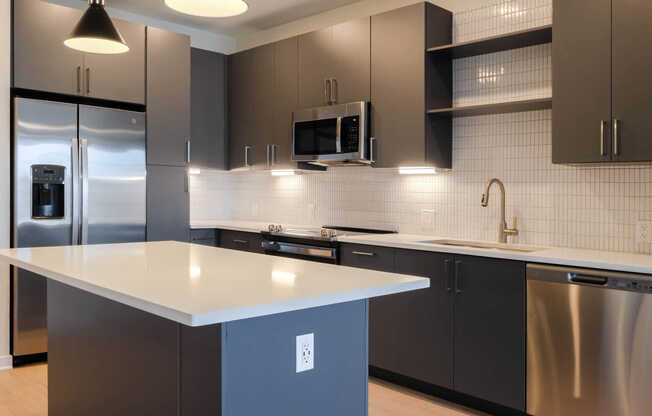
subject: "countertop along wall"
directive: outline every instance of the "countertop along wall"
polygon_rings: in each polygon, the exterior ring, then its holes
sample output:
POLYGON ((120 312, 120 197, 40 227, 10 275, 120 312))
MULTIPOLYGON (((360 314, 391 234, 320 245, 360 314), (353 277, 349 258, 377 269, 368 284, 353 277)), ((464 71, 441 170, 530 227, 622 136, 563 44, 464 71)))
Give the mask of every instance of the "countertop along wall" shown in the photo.
MULTIPOLYGON (((497 189, 492 190, 489 208, 481 208, 480 201, 484 185, 493 176, 502 179, 506 185, 508 223, 516 214, 521 235, 509 241, 527 244, 652 254, 652 244, 637 243, 635 238, 636 222, 652 220, 652 166, 616 166, 582 167, 553 165, 551 161, 551 109, 533 112, 460 118, 455 119, 453 129, 453 170, 433 176, 399 176, 396 171, 366 168, 336 168, 324 173, 310 173, 293 177, 272 177, 266 172, 247 172, 229 173, 206 171, 190 178, 191 222, 202 220, 231 219, 320 226, 328 224, 386 228, 395 227, 404 233, 496 241, 499 210, 499 195, 497 189)), ((470 105, 551 96, 551 48, 549 44, 454 61, 454 101, 456 105, 470 105)), ((552 0, 513 0, 454 14, 454 39, 461 41, 552 23, 552 0)))
MULTIPOLYGON (((0 248, 8 248, 10 236, 10 111, 10 73, 11 51, 10 45, 11 33, 10 17, 11 13, 11 0, 0 0, 0 248)), ((9 336, 10 332, 9 325, 9 312, 10 302, 9 293, 10 289, 9 280, 9 266, 1 265, 0 270, 0 370, 10 368, 12 363, 9 353, 9 336)))

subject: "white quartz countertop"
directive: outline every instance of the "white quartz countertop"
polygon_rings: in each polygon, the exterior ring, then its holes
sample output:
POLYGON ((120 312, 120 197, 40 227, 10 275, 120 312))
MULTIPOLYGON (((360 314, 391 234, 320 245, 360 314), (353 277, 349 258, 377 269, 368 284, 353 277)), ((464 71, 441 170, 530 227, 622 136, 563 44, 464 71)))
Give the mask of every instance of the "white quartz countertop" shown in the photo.
POLYGON ((0 250, 0 259, 14 265, 68 285, 189 326, 201 326, 369 298, 430 287, 429 280, 417 277, 366 270, 177 242, 151 242, 119 244, 9 249, 0 250))
POLYGON ((530 247, 537 250, 533 252, 525 252, 455 246, 425 243, 425 241, 452 239, 452 238, 423 235, 399 234, 384 234, 380 235, 362 235, 338 237, 338 241, 342 242, 426 251, 449 253, 516 260, 527 262, 618 271, 647 274, 652 274, 652 255, 568 248, 530 247))

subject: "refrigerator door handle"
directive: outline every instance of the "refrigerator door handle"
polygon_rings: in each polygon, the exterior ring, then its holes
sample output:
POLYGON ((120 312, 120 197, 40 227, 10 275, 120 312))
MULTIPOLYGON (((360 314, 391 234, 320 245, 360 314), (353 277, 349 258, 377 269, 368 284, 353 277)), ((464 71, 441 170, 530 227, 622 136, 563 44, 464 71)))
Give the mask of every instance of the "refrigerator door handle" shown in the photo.
POLYGON ((81 244, 84 245, 88 244, 88 219, 89 215, 88 210, 88 140, 84 137, 81 141, 81 180, 82 184, 81 189, 81 240, 81 244))
POLYGON ((72 193, 72 208, 71 206, 72 231, 71 240, 73 245, 78 245, 80 242, 79 238, 80 224, 80 214, 79 210, 80 202, 80 175, 79 171, 80 167, 79 160, 79 151, 80 151, 78 138, 73 138, 71 147, 72 155, 72 167, 71 171, 72 193))

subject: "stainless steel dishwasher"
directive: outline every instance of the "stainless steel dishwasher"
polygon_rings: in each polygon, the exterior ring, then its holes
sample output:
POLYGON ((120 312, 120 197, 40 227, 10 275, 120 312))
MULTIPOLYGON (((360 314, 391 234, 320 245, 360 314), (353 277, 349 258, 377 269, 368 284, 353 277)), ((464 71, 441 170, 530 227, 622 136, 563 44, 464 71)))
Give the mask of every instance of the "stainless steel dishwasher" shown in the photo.
POLYGON ((652 276, 538 265, 527 265, 527 414, 538 416, 652 416, 652 276))

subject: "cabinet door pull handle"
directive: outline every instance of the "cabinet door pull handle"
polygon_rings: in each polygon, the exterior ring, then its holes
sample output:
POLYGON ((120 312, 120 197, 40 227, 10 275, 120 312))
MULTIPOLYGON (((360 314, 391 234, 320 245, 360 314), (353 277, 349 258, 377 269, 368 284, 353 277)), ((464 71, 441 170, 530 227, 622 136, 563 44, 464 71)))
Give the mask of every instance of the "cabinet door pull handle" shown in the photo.
POLYGON ((331 98, 330 96, 331 103, 329 104, 337 104, 338 100, 338 83, 336 78, 331 79, 331 98))
POLYGON ((452 292, 451 278, 452 274, 451 265, 452 260, 448 259, 447 258, 444 262, 444 266, 445 282, 447 292, 452 292))
POLYGON ((248 244, 248 241, 245 240, 235 239, 232 241, 237 244, 248 244))
POLYGON ((607 121, 603 120, 601 120, 600 129, 600 155, 602 156, 607 156, 606 149, 605 136, 605 132, 607 124, 607 121))
POLYGON ((376 143, 376 139, 375 137, 371 137, 369 141, 370 162, 373 164, 377 161, 375 161, 374 147, 375 143, 376 143))
POLYGON ((462 262, 460 261, 456 261, 455 264, 455 291, 458 295, 459 294, 463 293, 462 286, 462 275, 461 268, 462 262))
POLYGON ((191 163, 191 142, 189 138, 186 142, 186 163, 189 164, 191 163))
POLYGON ((271 146, 272 145, 268 144, 266 146, 266 168, 270 168, 272 164, 271 153, 271 146))
POLYGON ((86 93, 89 94, 90 94, 90 68, 86 68, 86 93))
POLYGON ((376 254, 372 252, 371 252, 353 251, 352 254, 362 256, 370 257, 374 257, 376 254))
POLYGON ((619 139, 620 141, 619 134, 619 128, 620 120, 616 119, 614 119, 613 132, 613 155, 618 156, 620 152, 619 145, 619 139))
POLYGON ((278 154, 277 150, 279 147, 279 145, 275 144, 273 144, 272 147, 272 165, 276 165, 278 162, 278 154))
POLYGON ((76 72, 77 86, 77 93, 80 94, 81 94, 81 82, 82 84, 81 77, 81 66, 77 66, 76 72))
POLYGON ((331 83, 331 79, 325 79, 324 82, 324 95, 325 103, 328 105, 332 104, 331 103, 331 96, 332 90, 331 83))
POLYGON ((246 167, 250 167, 249 160, 249 152, 251 148, 251 146, 246 145, 244 148, 244 166, 246 167))

